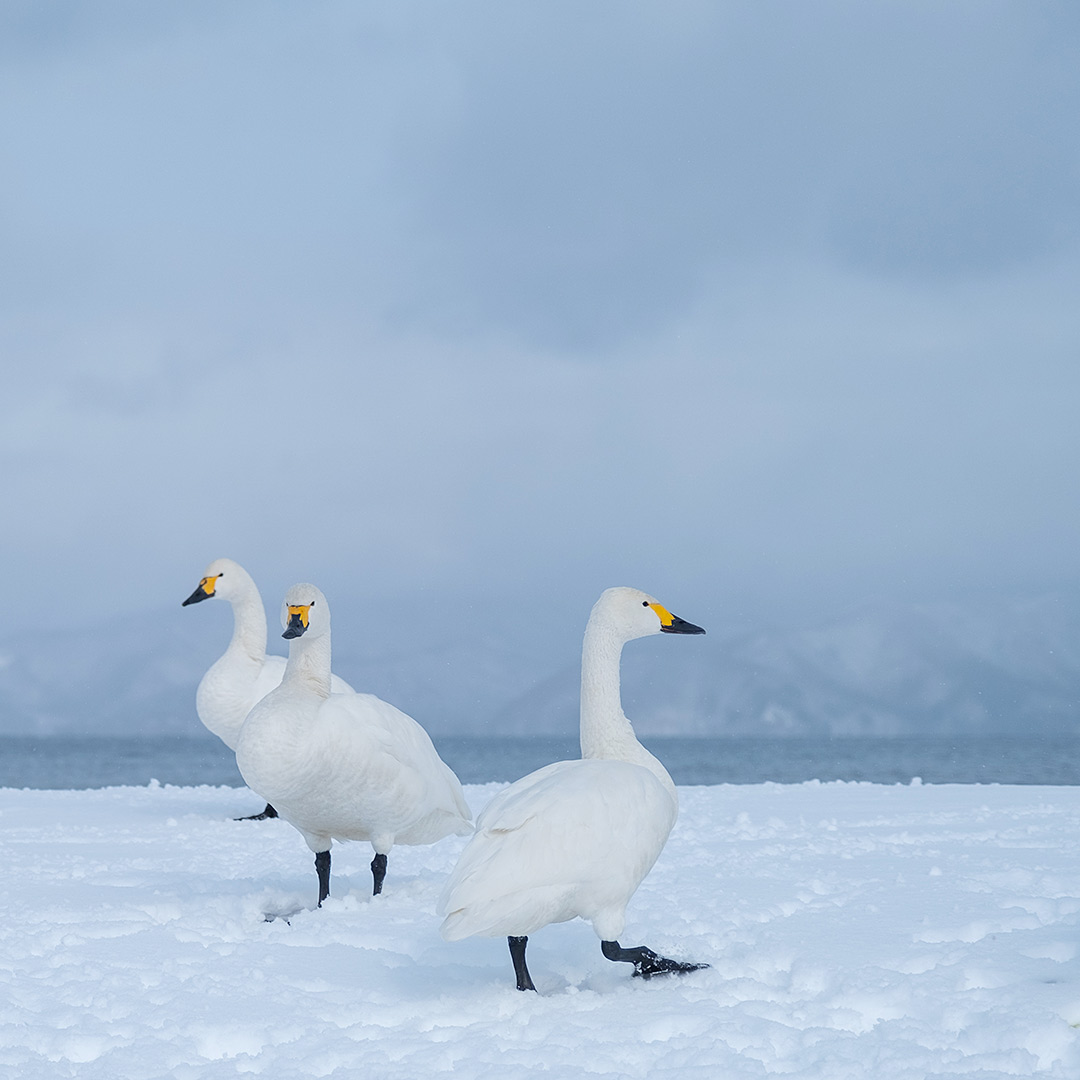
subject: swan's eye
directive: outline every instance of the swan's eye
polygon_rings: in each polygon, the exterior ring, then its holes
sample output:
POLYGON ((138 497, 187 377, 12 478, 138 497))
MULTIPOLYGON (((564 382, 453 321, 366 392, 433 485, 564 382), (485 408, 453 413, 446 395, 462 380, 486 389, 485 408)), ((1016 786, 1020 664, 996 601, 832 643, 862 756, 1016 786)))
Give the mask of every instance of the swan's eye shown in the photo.
POLYGON ((643 605, 644 607, 648 607, 649 606, 649 602, 647 601, 643 601, 643 605))

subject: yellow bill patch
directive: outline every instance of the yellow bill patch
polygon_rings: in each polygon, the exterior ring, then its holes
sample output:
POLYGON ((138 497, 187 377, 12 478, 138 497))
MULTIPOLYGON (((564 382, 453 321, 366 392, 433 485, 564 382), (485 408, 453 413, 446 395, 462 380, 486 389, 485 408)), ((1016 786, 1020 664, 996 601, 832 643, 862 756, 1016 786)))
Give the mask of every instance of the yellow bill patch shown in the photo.
POLYGON ((216 582, 221 575, 205 577, 200 581, 199 586, 208 596, 214 595, 216 587, 216 582))
POLYGON ((674 616, 664 607, 661 604, 653 602, 648 605, 657 614, 660 619, 662 626, 671 626, 674 621, 674 616))
POLYGON ((292 605, 288 606, 288 612, 290 619, 294 617, 299 617, 303 627, 307 630, 309 623, 309 613, 311 605, 292 605))

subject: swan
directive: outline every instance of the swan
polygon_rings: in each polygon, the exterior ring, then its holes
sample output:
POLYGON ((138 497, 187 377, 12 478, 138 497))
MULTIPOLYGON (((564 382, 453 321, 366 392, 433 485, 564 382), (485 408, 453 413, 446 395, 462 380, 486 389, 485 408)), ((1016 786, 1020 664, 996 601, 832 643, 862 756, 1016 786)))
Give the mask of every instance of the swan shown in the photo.
POLYGON ((499 793, 478 816, 475 834, 467 844, 440 897, 437 913, 445 915, 440 932, 449 942, 472 936, 507 936, 519 990, 535 990, 524 956, 529 934, 549 924, 581 917, 591 922, 607 960, 632 962, 636 976, 692 971, 707 966, 670 960, 645 947, 623 948, 617 941, 624 928, 627 903, 658 857, 678 816, 677 789, 663 765, 641 745, 621 708, 619 664, 624 643, 655 633, 704 634, 704 630, 673 615, 654 598, 634 588, 606 589, 592 609, 585 632, 582 657, 580 721, 581 759, 554 763, 529 774, 499 793))
POLYGON ((368 840, 375 852, 371 865, 374 895, 381 893, 388 855, 394 844, 427 845, 453 833, 464 835, 472 831, 471 816, 456 775, 439 757, 426 731, 411 717, 371 694, 331 692, 331 617, 325 595, 312 584, 296 584, 288 590, 282 610, 283 637, 289 640, 289 657, 282 683, 253 707, 242 726, 236 752, 238 765, 246 784, 276 807, 279 814, 299 831, 313 853, 319 882, 319 907, 329 893, 331 840, 368 840))
MULTIPOLYGON (((221 558, 210 563, 197 587, 181 606, 187 606, 215 597, 221 597, 231 604, 234 617, 234 632, 226 651, 205 673, 196 691, 196 712, 204 726, 235 752, 241 727, 252 706, 281 682, 286 666, 285 657, 266 654, 267 626, 262 599, 252 578, 240 565, 231 559, 221 558)), ((262 812, 240 820, 259 820, 278 816, 273 806, 268 804, 262 812)), ((334 674, 332 692, 350 692, 352 687, 334 674)))

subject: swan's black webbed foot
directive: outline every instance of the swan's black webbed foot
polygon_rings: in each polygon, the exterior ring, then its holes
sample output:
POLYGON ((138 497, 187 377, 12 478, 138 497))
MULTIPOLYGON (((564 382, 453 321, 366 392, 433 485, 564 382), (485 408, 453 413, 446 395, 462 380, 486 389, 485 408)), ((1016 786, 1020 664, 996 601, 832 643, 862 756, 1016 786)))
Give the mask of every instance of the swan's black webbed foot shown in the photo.
POLYGON ((508 942, 517 980, 517 987, 518 991, 536 990, 526 965, 525 953, 528 940, 527 936, 508 936, 508 942))
POLYGON ((276 810, 271 804, 267 803, 263 811, 257 814, 237 818, 232 820, 239 821, 255 821, 276 818, 279 816, 276 810))
POLYGON ((647 947, 624 948, 615 941, 601 941, 602 954, 609 960, 633 963, 634 968, 633 975, 647 979, 659 975, 676 973, 682 974, 708 968, 709 965, 676 961, 659 955, 647 947))
POLYGON ((318 906, 321 907, 322 903, 329 895, 331 857, 330 850, 315 853, 315 865, 319 882, 319 893, 318 906))
POLYGON ((373 877, 373 895, 378 895, 381 893, 387 867, 387 855, 376 853, 371 863, 371 870, 373 877))

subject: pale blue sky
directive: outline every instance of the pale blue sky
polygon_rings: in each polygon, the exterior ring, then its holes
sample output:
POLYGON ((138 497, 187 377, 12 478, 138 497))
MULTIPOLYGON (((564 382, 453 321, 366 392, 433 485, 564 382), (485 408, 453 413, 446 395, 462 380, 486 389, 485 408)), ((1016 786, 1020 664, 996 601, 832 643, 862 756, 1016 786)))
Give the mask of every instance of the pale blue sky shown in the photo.
POLYGON ((951 591, 1049 589, 1077 583, 1080 329, 1080 21, 1072 4, 982 3, 266 3, 233 3, 5 3, 0 16, 0 323, 5 421, 0 436, 0 560, 35 592, 29 623, 77 622, 181 600, 209 559, 228 554, 249 566, 269 598, 298 578, 359 598, 458 594, 511 615, 528 603, 581 613, 606 585, 642 586, 694 621, 891 597, 929 599, 951 591))

